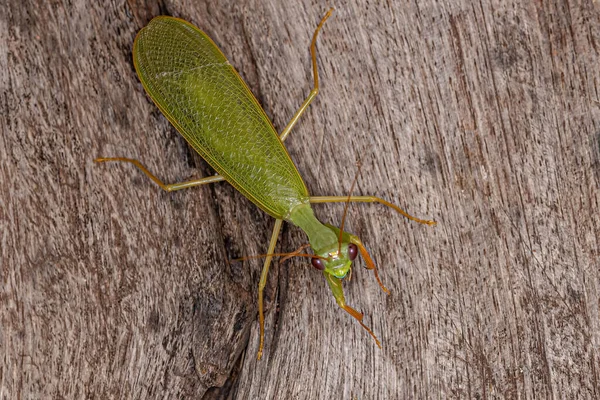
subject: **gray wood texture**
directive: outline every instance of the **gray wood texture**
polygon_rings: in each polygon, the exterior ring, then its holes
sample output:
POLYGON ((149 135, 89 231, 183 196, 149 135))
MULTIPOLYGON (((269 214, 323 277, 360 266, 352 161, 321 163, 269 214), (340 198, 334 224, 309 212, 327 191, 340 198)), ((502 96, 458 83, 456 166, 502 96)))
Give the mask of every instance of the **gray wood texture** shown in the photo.
MULTIPOLYGON (((599 188, 600 182, 600 3, 591 1, 338 1, 332 4, 309 1, 125 1, 115 2, 2 0, 0 20, 0 399, 111 399, 236 398, 240 399, 551 398, 599 398, 600 392, 599 188), (94 165, 95 156, 137 157, 168 183, 212 173, 203 160, 196 156, 146 96, 133 70, 131 52, 134 36, 154 15, 168 14, 187 19, 207 32, 236 66, 279 130, 283 127, 312 87, 308 42, 317 23, 331 4, 337 9, 324 28, 318 44, 322 91, 285 144, 313 195, 346 194, 359 156, 364 164, 356 193, 382 196, 419 216, 439 220, 434 228, 411 223, 383 206, 358 204, 350 208, 347 227, 368 245, 392 294, 385 295, 360 260, 345 288, 348 303, 366 314, 365 321, 382 340, 381 351, 355 321, 337 308, 323 277, 301 259, 273 265, 267 288, 267 334, 264 360, 257 362, 258 330, 256 296, 261 262, 229 263, 228 259, 265 252, 274 221, 225 183, 166 194, 130 165, 94 165)), ((289 252, 307 241, 296 227, 285 226, 277 249, 289 252)), ((339 223, 343 205, 315 205, 316 213, 326 222, 339 223)))

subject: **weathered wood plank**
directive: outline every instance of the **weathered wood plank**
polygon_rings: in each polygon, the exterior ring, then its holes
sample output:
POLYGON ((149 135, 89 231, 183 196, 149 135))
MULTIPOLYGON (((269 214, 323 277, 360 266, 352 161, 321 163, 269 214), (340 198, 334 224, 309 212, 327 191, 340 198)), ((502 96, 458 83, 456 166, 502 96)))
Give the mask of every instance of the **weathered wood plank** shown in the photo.
MULTIPOLYGON (((130 166, 93 165, 96 155, 137 156, 168 182, 212 173, 146 98, 132 68, 131 49, 135 33, 154 16, 163 12, 192 21, 207 32, 236 66, 277 126, 282 128, 312 87, 308 45, 313 29, 328 7, 303 1, 287 4, 265 1, 88 3, 6 2, 0 17, 0 160, 0 305, 0 398, 298 398, 594 398, 599 396, 599 253, 600 117, 598 88, 600 23, 598 3, 490 1, 473 2, 340 2, 318 41, 322 91, 286 144, 313 194, 346 194, 359 155, 364 165, 357 192, 391 199, 417 215, 439 220, 436 229, 410 223, 378 205, 352 205, 347 226, 369 246, 392 293, 387 297, 361 262, 346 287, 348 303, 367 313, 366 321, 383 342, 382 351, 351 318, 338 310, 322 276, 300 259, 272 269, 267 294, 269 304, 265 359, 257 363, 258 328, 255 297, 261 263, 229 264, 227 259, 265 252, 273 221, 226 184, 164 194, 130 166)), ((292 250, 307 240, 297 228, 286 227, 278 248, 292 250)), ((317 214, 328 222, 339 222, 342 205, 317 205, 317 214)))

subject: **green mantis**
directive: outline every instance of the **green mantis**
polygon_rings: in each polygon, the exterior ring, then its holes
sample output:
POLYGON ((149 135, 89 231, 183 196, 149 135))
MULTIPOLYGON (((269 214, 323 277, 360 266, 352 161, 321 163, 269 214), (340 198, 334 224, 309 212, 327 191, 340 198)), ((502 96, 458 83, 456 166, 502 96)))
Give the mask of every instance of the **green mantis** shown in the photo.
POLYGON ((314 32, 310 46, 314 80, 314 87, 287 125, 279 135, 257 101, 236 71, 209 37, 193 25, 180 19, 163 16, 154 18, 136 37, 133 52, 134 65, 142 85, 152 100, 192 147, 205 159, 218 175, 175 184, 165 184, 149 171, 137 160, 125 158, 97 158, 96 162, 118 161, 132 163, 165 191, 172 191, 225 180, 269 215, 276 219, 260 279, 258 293, 260 336, 258 359, 262 356, 264 344, 264 326, 263 293, 273 256, 300 256, 310 258, 312 265, 323 273, 338 305, 356 319, 380 345, 375 335, 363 322, 363 315, 346 304, 341 282, 350 271, 353 260, 360 254, 384 291, 388 292, 379 279, 376 266, 359 238, 343 230, 343 225, 339 228, 323 224, 314 216, 311 204, 341 202, 377 202, 392 208, 409 219, 423 224, 434 225, 434 221, 417 219, 389 202, 373 196, 311 196, 283 144, 294 126, 318 93, 319 84, 316 54, 316 42, 319 31, 334 9, 330 9, 322 19, 314 32), (314 254, 289 253, 281 254, 274 253, 280 230, 284 219, 301 228, 307 235, 314 254))

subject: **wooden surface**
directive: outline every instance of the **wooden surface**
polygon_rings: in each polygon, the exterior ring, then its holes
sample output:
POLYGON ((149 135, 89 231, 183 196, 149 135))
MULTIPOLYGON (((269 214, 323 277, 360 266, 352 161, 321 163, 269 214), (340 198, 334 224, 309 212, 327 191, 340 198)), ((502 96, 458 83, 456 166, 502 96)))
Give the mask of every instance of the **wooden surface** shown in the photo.
MULTIPOLYGON (((135 156, 169 183, 212 173, 147 98, 133 70, 131 50, 135 33, 155 15, 169 14, 189 20, 209 33, 239 71, 280 130, 312 88, 308 40, 330 3, 263 1, 195 1, 61 2, 4 0, 0 17, 0 306, 0 399, 72 398, 109 399, 235 398, 242 399, 546 398, 598 398, 600 394, 599 248, 600 122, 600 3, 590 1, 520 2, 494 1, 338 2, 318 41, 322 91, 285 144, 314 195, 346 194, 360 155, 364 165, 356 193, 377 195, 396 202, 418 216, 435 218, 440 224, 434 228, 413 224, 380 205, 352 205, 347 227, 368 245, 392 294, 386 297, 360 260, 345 288, 349 304, 366 313, 365 321, 383 341, 381 351, 355 321, 337 308, 323 277, 302 259, 275 265, 269 277, 265 359, 257 363, 258 330, 256 296, 261 261, 228 264, 228 259, 265 252, 273 221, 225 183, 165 194, 129 165, 94 165, 95 156, 135 156)), ((307 241, 296 227, 285 227, 278 248, 288 252, 307 241)), ((342 205, 316 205, 316 212, 325 222, 340 223, 342 205)))

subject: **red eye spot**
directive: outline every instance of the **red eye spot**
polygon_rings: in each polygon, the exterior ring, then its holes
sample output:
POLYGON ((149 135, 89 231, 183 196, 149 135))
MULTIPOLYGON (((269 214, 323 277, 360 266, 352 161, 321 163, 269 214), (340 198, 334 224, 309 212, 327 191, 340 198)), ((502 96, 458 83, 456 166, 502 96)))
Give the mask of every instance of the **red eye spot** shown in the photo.
POLYGON ((348 256, 351 261, 352 261, 357 257, 358 253, 358 249, 356 245, 351 243, 348 246, 348 256))
POLYGON ((324 270, 325 268, 325 266, 321 258, 312 258, 311 263, 313 266, 314 267, 319 270, 324 270))

